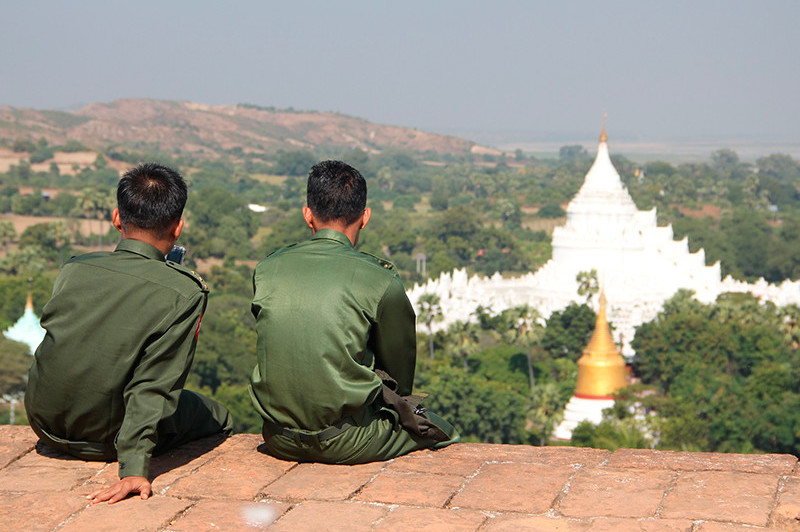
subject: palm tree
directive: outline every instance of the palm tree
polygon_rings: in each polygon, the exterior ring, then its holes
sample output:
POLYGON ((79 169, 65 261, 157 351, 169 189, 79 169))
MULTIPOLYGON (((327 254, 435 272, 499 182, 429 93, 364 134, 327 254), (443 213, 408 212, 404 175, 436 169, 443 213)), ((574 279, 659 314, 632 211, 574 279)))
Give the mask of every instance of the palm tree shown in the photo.
POLYGON ((479 347, 479 333, 480 329, 477 324, 470 322, 466 322, 459 320, 452 324, 448 329, 448 350, 456 357, 461 357, 463 362, 463 366, 465 373, 468 369, 468 357, 476 353, 479 347))
MULTIPOLYGON (((79 199, 79 205, 84 214, 84 216, 90 220, 97 220, 99 225, 101 220, 106 220, 110 218, 111 207, 114 202, 108 190, 102 190, 92 187, 83 190, 79 199)), ((98 245, 102 245, 102 228, 98 228, 98 245)), ((90 221, 90 248, 92 247, 93 235, 92 223, 90 221)))
POLYGON ((62 251, 64 246, 70 244, 70 234, 64 222, 58 221, 60 222, 51 222, 49 232, 52 239, 58 249, 60 265, 63 265, 63 256, 62 251))
POLYGON ((430 359, 434 359, 433 323, 442 321, 443 317, 442 310, 440 304, 440 297, 432 293, 426 293, 421 295, 418 301, 418 313, 417 320, 425 324, 428 330, 430 359))
POLYGON ((543 446, 547 444, 547 439, 553 430, 556 424, 561 421, 563 407, 558 387, 554 382, 548 382, 537 387, 532 396, 532 405, 529 411, 529 419, 536 425, 541 427, 540 440, 539 444, 543 446))
POLYGON ((539 316, 538 312, 528 305, 522 305, 511 309, 505 313, 509 321, 509 328, 507 334, 507 339, 512 343, 518 345, 526 350, 530 385, 532 394, 535 387, 535 378, 532 361, 532 355, 533 347, 541 338, 544 332, 542 326, 537 323, 539 316))

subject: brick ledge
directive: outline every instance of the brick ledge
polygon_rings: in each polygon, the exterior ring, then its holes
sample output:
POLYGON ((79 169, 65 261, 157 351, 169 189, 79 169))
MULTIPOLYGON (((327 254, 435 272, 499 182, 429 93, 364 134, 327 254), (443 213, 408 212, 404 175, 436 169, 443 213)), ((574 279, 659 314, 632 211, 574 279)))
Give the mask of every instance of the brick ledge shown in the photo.
POLYGON ((88 506, 85 495, 116 480, 117 464, 77 461, 36 445, 36 437, 27 426, 0 426, 0 531, 216 531, 288 530, 475 531, 690 531, 694 532, 780 530, 800 530, 800 475, 797 458, 790 455, 750 455, 632 450, 609 451, 566 447, 539 447, 486 444, 458 444, 439 451, 420 451, 388 462, 351 466, 337 466, 280 461, 260 452, 261 437, 242 433, 223 441, 213 438, 193 443, 152 461, 154 496, 145 502, 133 497, 117 504, 88 506))

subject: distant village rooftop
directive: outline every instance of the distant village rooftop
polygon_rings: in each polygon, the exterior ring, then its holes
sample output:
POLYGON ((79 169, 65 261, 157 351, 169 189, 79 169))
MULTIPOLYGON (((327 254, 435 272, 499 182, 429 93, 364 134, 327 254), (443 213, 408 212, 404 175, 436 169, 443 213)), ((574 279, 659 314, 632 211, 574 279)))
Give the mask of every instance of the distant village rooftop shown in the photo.
POLYGON ((0 425, 0 531, 226 531, 279 530, 484 531, 687 531, 696 532, 800 530, 800 475, 797 458, 790 455, 746 455, 630 450, 608 451, 583 448, 479 444, 456 444, 438 451, 420 451, 386 462, 352 466, 339 466, 278 461, 262 452, 260 435, 240 434, 225 440, 211 438, 195 442, 152 461, 154 495, 146 502, 134 497, 113 505, 102 503, 90 507, 85 495, 117 479, 117 463, 83 462, 41 447, 29 427, 0 425))

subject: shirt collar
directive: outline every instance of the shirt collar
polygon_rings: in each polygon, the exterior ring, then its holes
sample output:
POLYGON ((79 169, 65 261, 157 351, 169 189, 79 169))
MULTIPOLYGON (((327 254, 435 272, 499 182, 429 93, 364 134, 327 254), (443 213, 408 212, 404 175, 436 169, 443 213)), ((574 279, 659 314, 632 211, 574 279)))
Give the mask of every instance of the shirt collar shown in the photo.
POLYGON ((165 262, 165 256, 159 249, 152 245, 145 242, 133 239, 122 239, 116 247, 115 251, 126 251, 138 254, 147 258, 165 262))
POLYGON ((344 234, 340 232, 333 229, 320 229, 312 236, 312 240, 321 239, 327 239, 336 241, 349 247, 353 247, 353 245, 349 238, 344 234))

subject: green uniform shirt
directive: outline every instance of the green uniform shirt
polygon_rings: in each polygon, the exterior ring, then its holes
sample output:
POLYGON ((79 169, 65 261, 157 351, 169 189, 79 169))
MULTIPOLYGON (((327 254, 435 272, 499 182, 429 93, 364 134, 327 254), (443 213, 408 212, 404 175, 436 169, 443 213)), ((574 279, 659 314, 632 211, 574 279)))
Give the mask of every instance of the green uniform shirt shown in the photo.
POLYGON ((259 263, 254 274, 254 298, 252 306, 258 335, 257 364, 252 374, 251 389, 255 407, 266 420, 285 427, 315 431, 331 426, 374 402, 381 392, 381 381, 371 369, 375 367, 385 370, 398 381, 401 395, 410 393, 413 383, 416 353, 415 330, 415 314, 392 264, 355 250, 347 236, 334 230, 324 229, 317 232, 312 239, 277 251, 259 263))
POLYGON ((193 358, 201 319, 207 301, 207 287, 201 278, 182 266, 167 261, 157 248, 141 241, 124 239, 113 252, 97 252, 75 257, 65 264, 55 282, 52 297, 44 308, 41 323, 47 332, 36 353, 30 372, 25 400, 28 418, 51 437, 77 449, 94 447, 116 449, 120 476, 147 476, 150 457, 157 441, 156 424, 173 413, 193 358))

